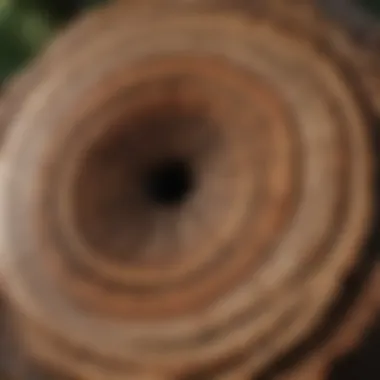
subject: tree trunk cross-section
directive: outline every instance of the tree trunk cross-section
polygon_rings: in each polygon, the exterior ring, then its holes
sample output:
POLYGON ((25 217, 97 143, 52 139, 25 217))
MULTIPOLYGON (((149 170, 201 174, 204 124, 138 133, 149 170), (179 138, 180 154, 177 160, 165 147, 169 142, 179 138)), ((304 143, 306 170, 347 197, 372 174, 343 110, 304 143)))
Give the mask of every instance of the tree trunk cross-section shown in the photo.
POLYGON ((360 345, 365 332, 378 321, 380 305, 378 163, 379 138, 376 126, 380 113, 380 38, 376 24, 363 26, 361 12, 357 19, 319 1, 147 0, 116 2, 83 15, 62 32, 48 48, 6 86, 0 106, 1 146, 0 175, 1 286, 3 295, 1 327, 2 379, 24 380, 327 380, 335 360, 360 345))

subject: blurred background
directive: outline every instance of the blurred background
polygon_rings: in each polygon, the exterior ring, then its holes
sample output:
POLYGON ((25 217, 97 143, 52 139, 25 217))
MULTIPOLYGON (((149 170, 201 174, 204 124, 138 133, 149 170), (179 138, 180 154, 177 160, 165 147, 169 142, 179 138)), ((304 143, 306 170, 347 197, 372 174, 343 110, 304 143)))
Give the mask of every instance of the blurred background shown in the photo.
POLYGON ((72 18, 98 4, 107 2, 107 0, 0 0, 0 85, 6 78, 26 64, 55 34, 57 30, 69 22, 72 18))

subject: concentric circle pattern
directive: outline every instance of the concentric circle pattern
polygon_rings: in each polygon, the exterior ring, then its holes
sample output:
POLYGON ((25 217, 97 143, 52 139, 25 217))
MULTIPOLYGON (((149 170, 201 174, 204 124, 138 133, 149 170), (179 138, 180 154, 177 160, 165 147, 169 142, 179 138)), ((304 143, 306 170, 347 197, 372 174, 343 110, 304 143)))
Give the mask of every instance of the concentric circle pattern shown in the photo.
MULTIPOLYGON (((367 122, 339 65, 302 39, 294 39, 267 23, 233 12, 170 12, 158 15, 141 12, 127 14, 113 7, 85 20, 61 37, 29 71, 39 78, 8 126, 2 153, 1 217, 3 233, 1 271, 16 320, 22 328, 22 344, 28 356, 60 373, 86 380, 158 379, 248 379, 262 371, 286 351, 306 339, 333 304, 344 281, 359 259, 371 218, 372 182, 370 145, 367 122), (152 198, 143 180, 159 164, 165 169, 166 162, 180 162, 188 168, 189 184, 179 202, 169 205, 152 198), (64 61, 55 59, 65 48, 69 53, 64 61), (98 38, 89 38, 96 25, 98 38)), ((175 173, 166 186, 173 186, 175 173)))

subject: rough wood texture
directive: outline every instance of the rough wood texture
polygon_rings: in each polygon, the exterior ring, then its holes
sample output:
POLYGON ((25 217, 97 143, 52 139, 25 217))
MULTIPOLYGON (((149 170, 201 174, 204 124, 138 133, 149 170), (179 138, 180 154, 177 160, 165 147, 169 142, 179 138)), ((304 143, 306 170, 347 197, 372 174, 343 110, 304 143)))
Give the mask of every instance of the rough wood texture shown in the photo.
POLYGON ((349 26, 332 19, 311 1, 205 1, 121 3, 91 13, 75 23, 9 87, 0 106, 0 124, 3 132, 0 197, 1 253, 0 270, 5 297, 3 330, 16 364, 4 366, 15 380, 44 379, 73 380, 271 380, 325 380, 332 360, 353 347, 379 315, 379 270, 376 261, 378 216, 376 146, 373 121, 379 109, 379 77, 372 81, 373 64, 379 62, 379 51, 369 49, 366 41, 356 41, 349 26), (186 197, 177 205, 156 204, 146 192, 141 176, 168 158, 187 163, 194 183, 186 197))

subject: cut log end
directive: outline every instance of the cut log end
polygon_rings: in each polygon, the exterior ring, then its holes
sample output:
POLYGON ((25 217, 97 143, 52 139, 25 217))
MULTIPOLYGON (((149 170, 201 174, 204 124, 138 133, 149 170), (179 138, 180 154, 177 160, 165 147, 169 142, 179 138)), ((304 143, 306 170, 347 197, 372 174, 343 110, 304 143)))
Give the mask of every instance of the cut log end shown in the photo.
MULTIPOLYGON (((361 333, 375 318, 379 305, 375 290, 378 215, 376 195, 377 177, 372 120, 377 110, 353 63, 342 52, 324 44, 314 25, 304 36, 305 19, 287 30, 276 0, 263 9, 184 6, 161 12, 143 7, 112 5, 84 17, 63 33, 8 91, 0 108, 0 124, 3 129, 0 210, 2 246, 0 271, 17 346, 26 376, 92 380, 174 380, 323 379, 330 362, 358 341, 361 333)), ((316 23, 321 22, 308 6, 308 14, 316 23)))

